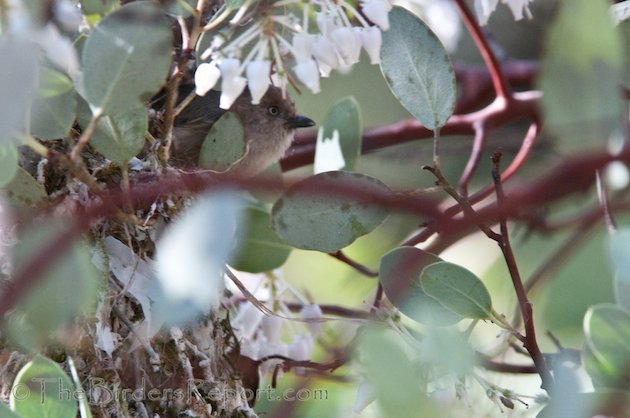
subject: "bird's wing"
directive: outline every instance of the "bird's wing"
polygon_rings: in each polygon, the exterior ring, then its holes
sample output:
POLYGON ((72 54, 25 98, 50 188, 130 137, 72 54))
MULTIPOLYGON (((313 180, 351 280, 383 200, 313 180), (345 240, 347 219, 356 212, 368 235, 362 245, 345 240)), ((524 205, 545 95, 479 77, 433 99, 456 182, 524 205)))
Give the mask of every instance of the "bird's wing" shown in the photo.
MULTIPOLYGON (((211 90, 204 96, 196 96, 182 111, 175 119, 175 126, 180 126, 185 125, 189 127, 206 127, 208 130, 226 111, 219 107, 219 103, 221 92, 213 90, 211 90)), ((184 88, 180 92, 180 99, 184 99, 188 94, 184 88)))

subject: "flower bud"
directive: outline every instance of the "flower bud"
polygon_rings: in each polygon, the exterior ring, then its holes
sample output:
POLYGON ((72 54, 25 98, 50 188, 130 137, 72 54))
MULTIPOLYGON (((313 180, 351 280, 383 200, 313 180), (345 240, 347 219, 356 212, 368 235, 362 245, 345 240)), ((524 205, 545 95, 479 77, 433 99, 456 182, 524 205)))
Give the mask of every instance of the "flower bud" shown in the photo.
POLYGON ((248 64, 246 71, 249 89, 252 97, 252 104, 259 104, 262 97, 264 96, 268 89, 270 84, 270 75, 271 63, 267 60, 263 60, 261 61, 253 61, 248 64))
POLYGON ((212 61, 214 62, 208 63, 203 63, 199 66, 195 72, 194 78, 196 91, 196 95, 203 96, 216 85, 221 74, 220 70, 216 67, 216 62, 212 61))
POLYGON ((293 67, 293 70, 299 80, 314 94, 320 93, 320 76, 318 67, 314 59, 309 59, 299 63, 293 67))

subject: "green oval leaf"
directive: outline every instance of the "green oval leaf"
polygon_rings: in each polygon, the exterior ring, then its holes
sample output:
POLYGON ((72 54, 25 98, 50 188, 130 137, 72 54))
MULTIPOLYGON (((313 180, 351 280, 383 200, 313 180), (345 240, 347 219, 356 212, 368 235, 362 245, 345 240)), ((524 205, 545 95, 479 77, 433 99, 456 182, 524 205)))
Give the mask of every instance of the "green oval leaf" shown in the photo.
POLYGON ((468 270, 458 265, 446 262, 439 262, 426 266, 421 274, 421 287, 430 296, 439 301, 442 305, 466 318, 487 319, 492 315, 492 304, 490 296, 483 282, 468 270))
POLYGON ((584 369, 590 378, 594 388, 596 389, 609 388, 618 388, 622 389, 626 388, 630 385, 630 381, 626 378, 620 378, 620 374, 618 370, 612 370, 604 364, 599 361, 587 344, 584 344, 582 351, 582 360, 584 367, 584 369))
POLYGON ((295 184, 274 204, 272 212, 272 227, 281 239, 297 248, 327 252, 335 252, 349 245, 359 237, 370 232, 382 223, 388 214, 387 210, 370 202, 370 195, 391 193, 390 189, 377 179, 362 174, 338 171, 323 173, 310 177, 295 184), (344 196, 338 194, 327 196, 325 190, 332 188, 343 190, 344 186, 353 191, 352 195, 344 196))
MULTIPOLYGON (((77 240, 63 255, 46 268, 38 282, 19 300, 8 324, 8 333, 15 343, 25 348, 31 349, 48 342, 56 330, 78 316, 87 312, 94 306, 101 277, 92 263, 88 245, 77 240)), ((22 233, 20 244, 14 250, 13 261, 18 271, 33 261, 52 242, 66 231, 60 223, 48 221, 44 224, 36 224, 22 233)))
POLYGON ((37 85, 38 65, 35 48, 31 44, 5 37, 0 43, 0 79, 0 141, 7 141, 9 136, 16 130, 21 130, 24 126, 25 117, 28 107, 33 96, 37 85))
POLYGON ((4 418, 24 418, 12 411, 4 402, 0 402, 0 416, 4 418))
POLYGON ((106 17, 93 30, 86 41, 82 57, 83 78, 81 91, 92 107, 106 113, 114 113, 119 114, 137 107, 141 102, 150 98, 160 88, 166 77, 170 66, 171 58, 172 35, 169 22, 156 4, 144 0, 127 4, 106 17))
POLYGON ((203 168, 218 171, 226 171, 230 166, 244 155, 245 149, 244 128, 242 122, 235 112, 228 111, 221 116, 212 126, 205 139, 202 145, 199 157, 199 166, 203 168))
POLYGON ((46 140, 51 139, 63 138, 67 136, 76 118, 77 110, 77 100, 74 88, 72 82, 68 76, 56 70, 44 66, 39 73, 39 85, 35 99, 32 104, 31 110, 30 133, 40 139, 46 140))
POLYGON ((630 357, 630 314, 615 305, 609 304, 601 304, 589 308, 584 317, 584 325, 585 343, 595 360, 590 364, 599 368, 600 376, 607 376, 606 382, 618 381, 619 385, 630 382, 630 372, 627 365, 630 357))
POLYGON ((607 138, 612 129, 616 127, 621 113, 621 97, 619 93, 620 71, 622 64, 621 44, 619 35, 614 29, 608 10, 609 2, 602 0, 576 0, 569 2, 561 2, 559 13, 549 32, 546 42, 546 53, 541 65, 540 88, 543 92, 542 105, 546 118, 546 124, 553 133, 568 140, 571 144, 582 145, 587 140, 607 138))
POLYGON ((144 145, 146 132, 148 127, 148 117, 146 109, 143 106, 124 113, 111 116, 107 115, 100 119, 90 141, 97 151, 119 166, 125 166, 129 160, 138 154, 144 145))
POLYGON ((43 98, 61 95, 74 90, 73 84, 69 77, 63 73, 48 67, 42 67, 39 76, 40 77, 38 91, 38 95, 43 98))
MULTIPOLYGON (((322 145, 329 141, 338 141, 345 164, 338 169, 353 170, 360 154, 362 141, 362 128, 361 111, 358 103, 355 98, 350 96, 341 99, 332 106, 327 114, 320 130, 323 130, 321 144, 318 136, 318 140, 315 157, 315 172, 329 171, 327 170, 317 170, 317 162, 323 158, 317 158, 322 152, 322 145)), ((322 156, 325 161, 327 156, 322 156)))
POLYGON ((11 201, 20 205, 34 206, 46 198, 47 194, 45 188, 39 183, 24 169, 18 166, 14 176, 10 182, 3 189, 7 194, 11 201))
POLYGON ((244 213, 244 220, 241 224, 241 230, 237 233, 238 237, 235 255, 230 265, 239 270, 254 273, 269 271, 281 266, 287 260, 292 248, 282 241, 271 228, 271 215, 262 208, 250 206, 244 213))
POLYGON ((442 259, 430 253, 414 247, 399 247, 389 252, 382 257, 380 263, 379 279, 384 291, 388 298, 402 313, 423 324, 442 325, 452 325, 463 319, 461 316, 444 307, 435 299, 425 293, 421 286, 420 276, 424 268, 430 264, 442 261, 442 259))
POLYGON ((363 328, 358 336, 358 355, 370 382, 374 387, 375 396, 378 400, 380 405, 385 412, 384 416, 397 417, 430 417, 439 416, 438 411, 422 389, 426 387, 425 374, 417 372, 420 367, 417 353, 412 352, 399 335, 392 330, 381 327, 372 326, 363 328))
POLYGON ((38 355, 18 372, 11 391, 10 402, 11 409, 25 417, 68 418, 75 418, 78 411, 77 401, 74 397, 75 389, 70 379, 58 364, 43 356, 38 355))
POLYGON ((629 416, 630 410, 630 395, 627 391, 615 390, 603 390, 595 392, 579 393, 575 394, 568 399, 565 397, 558 397, 539 412, 536 418, 556 418, 561 417, 582 418, 592 418, 596 416, 607 417, 625 417, 629 416))
POLYGON ((18 152, 17 148, 14 144, 10 143, 0 143, 0 187, 3 187, 9 183, 15 176, 18 169, 18 152))
POLYGON ((77 100, 74 90, 64 92, 53 95, 50 90, 45 93, 41 92, 34 100, 31 109, 30 131, 32 135, 40 139, 45 140, 63 138, 67 136, 76 118, 77 110, 77 100))
POLYGON ((82 12, 86 15, 99 14, 105 14, 116 6, 118 2, 115 0, 80 0, 81 8, 82 12))
POLYGON ((447 53, 437 37, 425 23, 404 8, 394 7, 389 14, 391 26, 390 30, 383 32, 383 42, 381 48, 381 70, 391 90, 405 108, 428 129, 436 130, 443 126, 453 113, 456 97, 456 84, 454 71, 447 53))

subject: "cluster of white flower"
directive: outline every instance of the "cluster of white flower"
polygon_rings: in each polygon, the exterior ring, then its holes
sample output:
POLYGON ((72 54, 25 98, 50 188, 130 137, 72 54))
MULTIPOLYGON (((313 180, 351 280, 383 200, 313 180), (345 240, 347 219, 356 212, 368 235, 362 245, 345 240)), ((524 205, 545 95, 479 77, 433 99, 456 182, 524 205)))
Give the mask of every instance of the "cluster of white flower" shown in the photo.
MULTIPOLYGON (((200 55, 202 59, 210 59, 210 62, 201 64, 195 74, 196 93, 202 95, 214 87, 221 77, 221 108, 228 108, 248 85, 254 103, 258 103, 272 83, 284 89, 289 79, 286 65, 291 62, 292 75, 314 93, 320 92, 320 77, 327 77, 332 70, 346 71, 359 60, 361 48, 365 50, 373 64, 380 63, 381 30, 389 29, 388 11, 392 8, 388 0, 365 0, 361 2, 362 15, 346 0, 280 0, 270 4, 269 8, 245 30, 225 44, 223 34, 217 34, 208 49, 200 55), (312 13, 316 18, 316 29, 308 27, 312 13), (370 25, 364 15, 378 26, 370 25)), ((254 8, 256 2, 246 1, 236 15, 246 15, 244 8, 254 8)))
MULTIPOLYGON (((319 305, 310 303, 274 274, 273 285, 275 291, 270 293, 275 294, 272 301, 276 315, 268 315, 262 312, 259 308, 248 302, 241 303, 238 308, 238 313, 231 322, 233 330, 239 341, 241 354, 256 360, 272 355, 278 355, 290 358, 298 361, 311 360, 316 339, 321 335, 322 312, 319 305), (279 298, 283 294, 285 298, 288 292, 301 301, 303 306, 298 315, 293 314, 285 301, 279 298)), ((276 365, 278 361, 269 361, 262 365, 262 372, 268 371, 276 365)), ((269 293, 259 285, 268 283, 269 278, 265 277, 258 285, 257 295, 269 293)), ((239 273, 239 277, 248 277, 253 280, 261 276, 239 273)))
MULTIPOLYGON (((486 25, 490 16, 495 10, 499 1, 500 0, 475 0, 474 5, 479 21, 481 25, 486 25)), ((530 19, 532 16, 528 6, 533 0, 501 0, 501 2, 509 7, 516 21, 521 20, 525 16, 530 19)))

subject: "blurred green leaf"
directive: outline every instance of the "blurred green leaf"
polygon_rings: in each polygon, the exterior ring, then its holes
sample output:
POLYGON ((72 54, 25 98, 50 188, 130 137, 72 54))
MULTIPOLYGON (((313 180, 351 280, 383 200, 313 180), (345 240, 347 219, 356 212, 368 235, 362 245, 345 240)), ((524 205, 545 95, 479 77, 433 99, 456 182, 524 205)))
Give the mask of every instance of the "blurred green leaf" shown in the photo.
POLYGON ((370 232, 382 223, 388 214, 387 210, 370 202, 369 194, 387 195, 391 192, 389 188, 377 179, 362 174, 339 171, 332 171, 319 174, 305 179, 291 186, 279 200, 274 204, 272 212, 272 227, 279 237, 289 244, 297 248, 327 252, 335 252, 349 245, 359 237, 370 232), (353 193, 346 195, 325 193, 333 187, 337 190, 347 187, 353 193))
POLYGON ((31 100, 34 95, 37 84, 38 65, 35 48, 30 44, 14 39, 9 40, 5 37, 0 43, 0 81, 0 142, 7 141, 11 133, 24 127, 25 116, 31 100))
MULTIPOLYGON (((59 257, 48 266, 37 281, 17 303, 10 320, 7 324, 8 334, 16 344, 28 350, 34 350, 42 344, 48 342, 55 331, 72 320, 94 308, 99 284, 100 276, 92 263, 89 247, 78 239, 59 257)), ((67 230, 59 222, 36 223, 22 232, 20 243, 14 250, 13 261, 17 271, 38 260, 34 257, 42 257, 42 251, 67 230)))
POLYGON ((420 280, 422 288, 426 293, 447 308, 466 318, 488 319, 492 313, 492 304, 490 296, 483 282, 468 270, 458 265, 446 262, 437 262, 429 265, 423 269, 420 280))
POLYGON ((22 205, 30 206, 35 205, 43 200, 48 196, 43 186, 39 183, 25 170, 21 167, 18 166, 14 176, 10 182, 3 189, 7 194, 8 197, 15 203, 22 205))
POLYGON ((582 360, 584 367, 584 369, 590 378, 595 389, 610 388, 618 387, 622 389, 628 386, 629 381, 620 380, 617 371, 612 371, 599 361, 587 344, 584 344, 582 351, 582 360))
POLYGON ((244 213, 244 219, 240 224, 240 229, 237 233, 238 236, 235 255, 230 265, 238 270, 254 273, 269 271, 281 266, 287 260, 292 248, 282 241, 271 228, 271 217, 269 213, 260 207, 249 206, 244 213))
MULTIPOLYGON (((336 102, 329 110, 322 125, 324 141, 330 141, 334 136, 336 131, 345 164, 342 168, 349 171, 354 169, 356 161, 360 155, 362 140, 362 128, 361 111, 358 103, 354 97, 345 97, 336 102)), ((320 150, 318 145, 316 152, 315 161, 318 162, 317 154, 320 150)))
POLYGON ((152 2, 141 1, 127 4, 106 17, 93 29, 86 42, 82 55, 83 78, 81 92, 93 108, 98 109, 107 114, 119 114, 138 107, 144 101, 150 98, 160 88, 166 77, 171 63, 171 54, 172 36, 169 22, 158 6, 152 2))
POLYGON ((67 136, 76 118, 76 97, 74 91, 62 94, 48 97, 39 97, 33 102, 31 124, 30 130, 32 135, 40 139, 45 140, 63 138, 67 136))
POLYGON ((172 0, 163 4, 164 9, 166 13, 172 16, 179 17, 179 16, 186 17, 190 16, 190 10, 194 10, 197 6, 197 0, 172 0), (188 8, 183 5, 184 4, 189 6, 188 8))
POLYGON ((62 94, 73 91, 73 84, 69 77, 63 73, 48 67, 42 67, 39 76, 38 96, 44 98, 61 95, 62 94))
POLYGON ((475 354, 465 335, 450 328, 438 328, 428 327, 421 343, 420 357, 423 362, 427 362, 433 367, 440 372, 447 372, 454 376, 461 376, 470 374, 473 370, 475 363, 475 354))
POLYGON ((86 15, 100 14, 101 15, 105 14, 113 10, 118 3, 116 0, 80 0, 82 12, 86 15))
POLYGON ((456 98, 456 84, 454 71, 447 53, 437 37, 424 22, 402 7, 394 7, 389 14, 391 28, 383 33, 383 42, 381 48, 381 70, 391 90, 405 108, 428 129, 435 130, 445 124, 453 112, 456 98))
POLYGON ((31 108, 31 119, 30 130, 31 134, 42 140, 63 138, 67 136, 76 118, 77 108, 77 101, 72 82, 65 74, 44 66, 40 72, 40 81, 37 94, 31 108))
POLYGON ((10 400, 11 408, 25 417, 66 418, 76 418, 78 409, 77 402, 74 398, 75 389, 70 379, 58 364, 43 356, 38 355, 19 371, 13 384, 10 400))
POLYGON ((100 119, 92 136, 90 142, 97 150, 107 158, 119 166, 126 166, 129 160, 138 154, 144 145, 145 139, 145 134, 148 128, 148 117, 146 108, 143 106, 138 108, 132 109, 124 113, 111 116, 107 115, 100 119))
POLYGON ((18 169, 18 151, 16 146, 11 143, 0 143, 0 187, 6 186, 14 177, 18 169))
POLYGON ((609 236, 609 241, 608 250, 615 275, 614 276, 615 299, 617 304, 626 310, 630 310, 630 228, 626 226, 620 228, 613 234, 609 236))
POLYGON ((621 46, 619 35, 614 29, 608 10, 609 3, 605 0, 566 0, 561 3, 561 8, 550 30, 546 40, 546 53, 541 66, 540 87, 543 92, 542 104, 546 119, 546 124, 553 133, 576 145, 581 145, 585 140, 595 138, 601 141, 607 139, 609 134, 617 125, 621 112, 621 97, 619 92, 620 74, 622 63, 621 46))
POLYGON ((556 418, 560 417, 583 418, 591 418, 596 416, 603 417, 627 417, 630 413, 630 395, 627 391, 604 390, 600 391, 585 393, 580 393, 568 399, 562 398, 553 399, 551 404, 542 409, 536 417, 539 418, 556 418), (562 414, 567 411, 569 414, 562 414))
POLYGON ((367 373, 367 377, 374 387, 378 402, 385 412, 384 416, 395 417, 401 417, 438 416, 430 400, 425 396, 426 384, 423 380, 421 367, 417 360, 413 359, 397 334, 390 330, 374 327, 363 329, 359 336, 358 345, 359 357, 367 373))
POLYGON ((626 53, 630 48, 630 20, 623 20, 617 25, 616 29, 619 33, 620 38, 622 47, 622 51, 627 51, 622 54, 623 63, 622 82, 626 88, 630 88, 630 54, 626 53))
POLYGON ((399 247, 389 252, 382 257, 380 263, 379 279, 385 293, 389 299, 402 313, 423 324, 442 325, 451 325, 463 319, 461 316, 443 306, 435 299, 425 293, 421 286, 420 279, 421 273, 426 266, 444 260, 434 255, 414 247, 399 247))
POLYGON ((4 402, 0 402, 0 416, 4 418, 23 418, 22 416, 17 414, 11 410, 9 408, 4 402))
POLYGON ((221 116, 212 126, 205 139, 202 145, 199 157, 199 166, 203 168, 218 171, 225 171, 235 162, 243 156, 245 152, 245 148, 244 127, 238 115, 234 112, 228 111, 221 116))
POLYGON ((608 386, 627 388, 630 383, 630 367, 628 367, 628 359, 630 359, 630 314, 615 305, 609 304, 599 304, 590 308, 585 315, 584 322, 585 343, 593 357, 591 364, 591 373, 595 367, 599 371, 594 373, 594 377, 606 377, 606 382, 599 382, 608 386))

